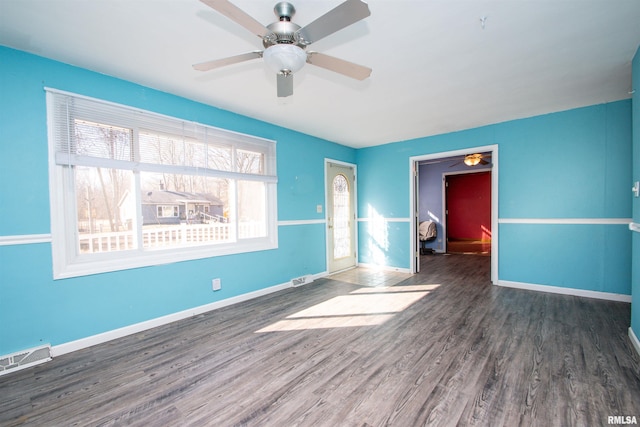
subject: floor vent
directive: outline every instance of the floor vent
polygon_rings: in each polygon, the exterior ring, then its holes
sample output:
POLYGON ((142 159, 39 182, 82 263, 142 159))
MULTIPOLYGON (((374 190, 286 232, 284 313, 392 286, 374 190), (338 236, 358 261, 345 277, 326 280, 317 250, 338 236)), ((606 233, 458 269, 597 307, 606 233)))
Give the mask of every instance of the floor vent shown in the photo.
POLYGON ((0 376, 12 372, 52 360, 51 353, 51 349, 49 345, 30 349, 3 356, 0 356, 0 376))
POLYGON ((312 282, 311 277, 308 275, 304 276, 300 276, 302 277, 292 279, 291 282, 293 287, 304 285, 312 282))

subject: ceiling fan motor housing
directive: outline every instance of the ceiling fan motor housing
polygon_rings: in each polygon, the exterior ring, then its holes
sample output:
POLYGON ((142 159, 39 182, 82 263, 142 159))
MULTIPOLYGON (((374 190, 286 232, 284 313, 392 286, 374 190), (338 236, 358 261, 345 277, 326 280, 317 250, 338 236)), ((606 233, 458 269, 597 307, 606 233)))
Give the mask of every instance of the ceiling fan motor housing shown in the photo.
POLYGON ((305 49, 306 46, 298 42, 295 32, 302 27, 289 21, 278 21, 267 26, 268 29, 274 33, 275 37, 265 37, 263 40, 264 47, 266 48, 275 44, 294 44, 305 49))
POLYGON ((279 19, 279 21, 272 23, 266 27, 273 33, 268 35, 263 38, 263 44, 265 48, 267 48, 276 44, 292 44, 302 48, 306 48, 306 44, 301 43, 297 34, 295 33, 302 27, 290 21, 295 13, 295 8, 291 3, 285 2, 278 2, 274 8, 274 12, 279 19))

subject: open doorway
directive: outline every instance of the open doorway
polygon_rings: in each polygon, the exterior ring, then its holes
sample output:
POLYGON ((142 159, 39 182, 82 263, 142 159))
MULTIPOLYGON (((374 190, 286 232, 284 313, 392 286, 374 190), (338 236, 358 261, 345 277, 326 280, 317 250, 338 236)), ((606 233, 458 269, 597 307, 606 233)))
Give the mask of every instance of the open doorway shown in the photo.
POLYGON ((491 214, 491 174, 490 170, 477 171, 472 170, 448 174, 444 175, 445 221, 445 227, 446 233, 444 237, 447 253, 461 254, 490 255, 492 239, 491 214))
POLYGON ((436 254, 447 253, 447 233, 446 202, 444 189, 446 176, 464 172, 486 172, 490 182, 490 227, 486 227, 491 235, 491 244, 488 250, 491 257, 491 282, 497 283, 498 267, 498 145, 492 145, 410 157, 410 199, 412 218, 410 222, 411 244, 411 272, 420 272, 420 259, 423 245, 420 241, 419 230, 422 221, 434 221, 437 225, 437 237, 427 244, 429 249, 436 254), (436 197, 440 202, 428 206, 424 201, 424 190, 428 192, 437 192, 436 197), (475 164, 469 165, 466 161, 478 154, 482 154, 475 164))

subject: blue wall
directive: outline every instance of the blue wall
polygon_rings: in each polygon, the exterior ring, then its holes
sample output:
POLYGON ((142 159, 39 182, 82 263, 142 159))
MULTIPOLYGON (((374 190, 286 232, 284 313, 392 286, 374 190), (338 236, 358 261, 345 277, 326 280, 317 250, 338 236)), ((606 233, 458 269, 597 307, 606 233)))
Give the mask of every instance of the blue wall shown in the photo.
MULTIPOLYGON (((199 260, 54 281, 52 277, 51 244, 43 243, 0 246, 0 324, 11 327, 0 327, 0 355, 47 343, 57 345, 286 282, 301 275, 323 273, 326 269, 324 224, 279 226, 279 249, 199 260), (222 278, 222 291, 211 292, 211 278, 222 278)), ((325 215, 316 213, 316 205, 324 205, 324 157, 355 163, 355 153, 353 149, 127 82, 0 46, 0 157, 4 160, 0 172, 0 233, 1 237, 50 234, 48 175, 48 152, 44 87, 51 87, 262 137, 277 140, 278 188, 278 220, 323 220, 325 215)))
MULTIPOLYGON (((640 181, 640 47, 635 55, 632 65, 632 86, 635 90, 632 96, 633 104, 632 117, 633 115, 633 178, 631 182, 640 181)), ((632 303, 631 326, 636 336, 640 338, 640 233, 633 232, 633 241, 632 282, 632 303)), ((633 220, 636 224, 640 224, 640 198, 633 198, 633 220)))
POLYGON ((591 219, 621 220, 631 218, 631 199, 628 194, 631 174, 631 100, 625 100, 446 134, 362 149, 357 152, 359 178, 359 214, 367 220, 362 222, 361 229, 368 228, 367 212, 374 212, 390 221, 377 221, 384 230, 373 231, 398 244, 385 253, 366 230, 360 239, 360 261, 366 263, 386 262, 390 266, 405 268, 410 266, 410 199, 409 157, 497 144, 499 153, 499 219, 517 220, 521 223, 499 223, 499 263, 498 280, 631 295, 631 237, 626 224, 527 224, 522 220, 530 218, 564 221, 591 219))
MULTIPOLYGON (((271 139, 278 140, 278 214, 281 221, 325 219, 315 208, 324 203, 324 161, 325 157, 358 164, 359 261, 409 269, 411 253, 410 246, 409 157, 495 144, 499 145, 499 217, 506 219, 537 218, 629 218, 633 212, 629 188, 631 180, 631 100, 621 101, 452 133, 356 150, 117 79, 0 46, 0 155, 4 161, 0 173, 0 237, 50 234, 45 87, 51 87, 271 139), (523 162, 532 153, 544 161, 523 162)), ((0 355, 46 343, 56 345, 279 284, 298 276, 325 272, 325 233, 323 224, 279 226, 279 249, 53 281, 50 243, 0 245, 0 323, 12 328, 0 328, 0 355), (222 278, 222 290, 214 293, 209 289, 212 277, 222 278)), ((631 294, 631 235, 626 225, 532 224, 501 224, 499 228, 499 280, 504 280, 626 294, 631 294)), ((640 331, 639 262, 634 259, 632 326, 640 331)), ((640 148, 636 131, 634 173, 638 180, 640 148)), ((634 88, 638 86, 638 54, 634 62, 634 88)), ((634 199, 634 220, 640 223, 640 207, 634 199)), ((637 108, 632 115, 637 130, 639 121, 637 108)), ((634 235, 637 255, 638 233, 634 235)))

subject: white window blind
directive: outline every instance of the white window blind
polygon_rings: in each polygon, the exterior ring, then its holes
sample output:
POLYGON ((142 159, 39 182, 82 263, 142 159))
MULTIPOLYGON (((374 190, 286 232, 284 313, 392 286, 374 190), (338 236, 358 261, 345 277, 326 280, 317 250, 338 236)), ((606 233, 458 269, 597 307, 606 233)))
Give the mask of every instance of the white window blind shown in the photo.
POLYGON ((204 125, 80 96, 52 90, 48 90, 53 106, 53 133, 55 140, 56 164, 93 166, 99 164, 109 167, 152 172, 158 170, 226 178, 275 182, 275 142, 204 125), (106 133, 111 141, 108 145, 101 141, 106 133))

